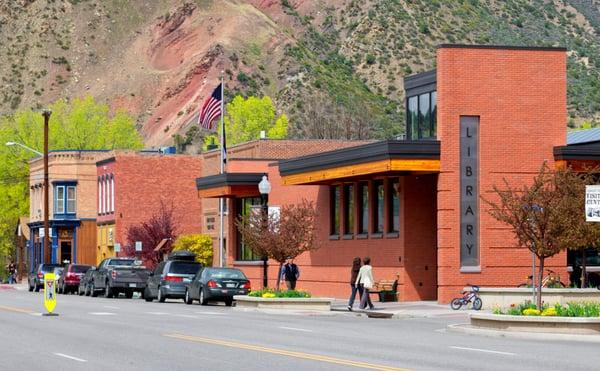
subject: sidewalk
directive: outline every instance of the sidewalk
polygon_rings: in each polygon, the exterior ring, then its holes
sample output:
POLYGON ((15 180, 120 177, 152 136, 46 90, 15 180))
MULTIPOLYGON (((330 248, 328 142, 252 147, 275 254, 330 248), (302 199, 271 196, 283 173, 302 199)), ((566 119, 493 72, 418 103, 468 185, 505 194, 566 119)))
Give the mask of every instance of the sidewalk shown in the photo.
MULTIPOLYGON (((466 317, 470 310, 464 309, 456 311, 451 309, 449 305, 441 305, 434 301, 398 302, 373 302, 375 309, 371 310, 360 310, 356 302, 352 313, 363 313, 368 315, 373 313, 377 316, 379 313, 382 317, 401 318, 424 318, 447 317, 466 317)), ((332 311, 348 312, 347 305, 347 301, 342 299, 335 299, 332 304, 332 311)))
POLYGON ((27 282, 28 281, 24 280, 25 283, 9 284, 0 284, 0 291, 7 290, 15 290, 24 291, 28 290, 27 282))

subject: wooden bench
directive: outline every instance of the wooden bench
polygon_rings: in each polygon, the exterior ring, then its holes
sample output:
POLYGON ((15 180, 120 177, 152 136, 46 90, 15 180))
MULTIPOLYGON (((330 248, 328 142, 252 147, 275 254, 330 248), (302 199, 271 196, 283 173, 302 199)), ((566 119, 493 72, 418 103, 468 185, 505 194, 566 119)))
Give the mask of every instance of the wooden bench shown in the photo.
POLYGON ((369 294, 379 294, 379 301, 381 302, 398 301, 397 294, 397 290, 398 280, 379 280, 374 284, 373 288, 369 289, 369 294))

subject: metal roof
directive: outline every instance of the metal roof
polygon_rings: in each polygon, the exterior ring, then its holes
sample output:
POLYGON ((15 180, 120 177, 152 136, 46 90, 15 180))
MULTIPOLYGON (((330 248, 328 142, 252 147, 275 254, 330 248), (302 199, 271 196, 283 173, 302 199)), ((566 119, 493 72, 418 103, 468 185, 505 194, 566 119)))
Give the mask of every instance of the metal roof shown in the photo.
POLYGON ((575 131, 567 133, 567 145, 572 145, 576 144, 593 142, 600 141, 600 128, 593 128, 590 129, 575 131))

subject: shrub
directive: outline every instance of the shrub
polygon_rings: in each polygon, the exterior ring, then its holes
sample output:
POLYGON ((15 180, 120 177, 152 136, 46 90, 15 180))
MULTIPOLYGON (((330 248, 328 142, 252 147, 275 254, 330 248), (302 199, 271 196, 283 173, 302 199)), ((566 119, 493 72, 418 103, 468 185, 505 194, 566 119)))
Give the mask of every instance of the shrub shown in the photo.
POLYGON ((203 266, 208 267, 212 266, 213 260, 213 244, 212 239, 210 236, 203 234, 192 234, 188 235, 180 235, 174 243, 173 251, 182 250, 187 250, 194 253, 196 256, 196 261, 202 264, 203 266))

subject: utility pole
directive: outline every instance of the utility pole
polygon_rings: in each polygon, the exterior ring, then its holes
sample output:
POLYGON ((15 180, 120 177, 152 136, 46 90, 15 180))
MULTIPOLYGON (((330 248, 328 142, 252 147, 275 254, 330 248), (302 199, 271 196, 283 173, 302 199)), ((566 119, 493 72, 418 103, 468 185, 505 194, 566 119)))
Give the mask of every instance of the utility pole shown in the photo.
POLYGON ((44 148, 43 152, 44 164, 44 240, 43 244, 44 248, 44 263, 51 263, 51 249, 49 231, 49 176, 48 153, 49 119, 52 111, 48 109, 44 109, 42 113, 44 117, 44 148))

